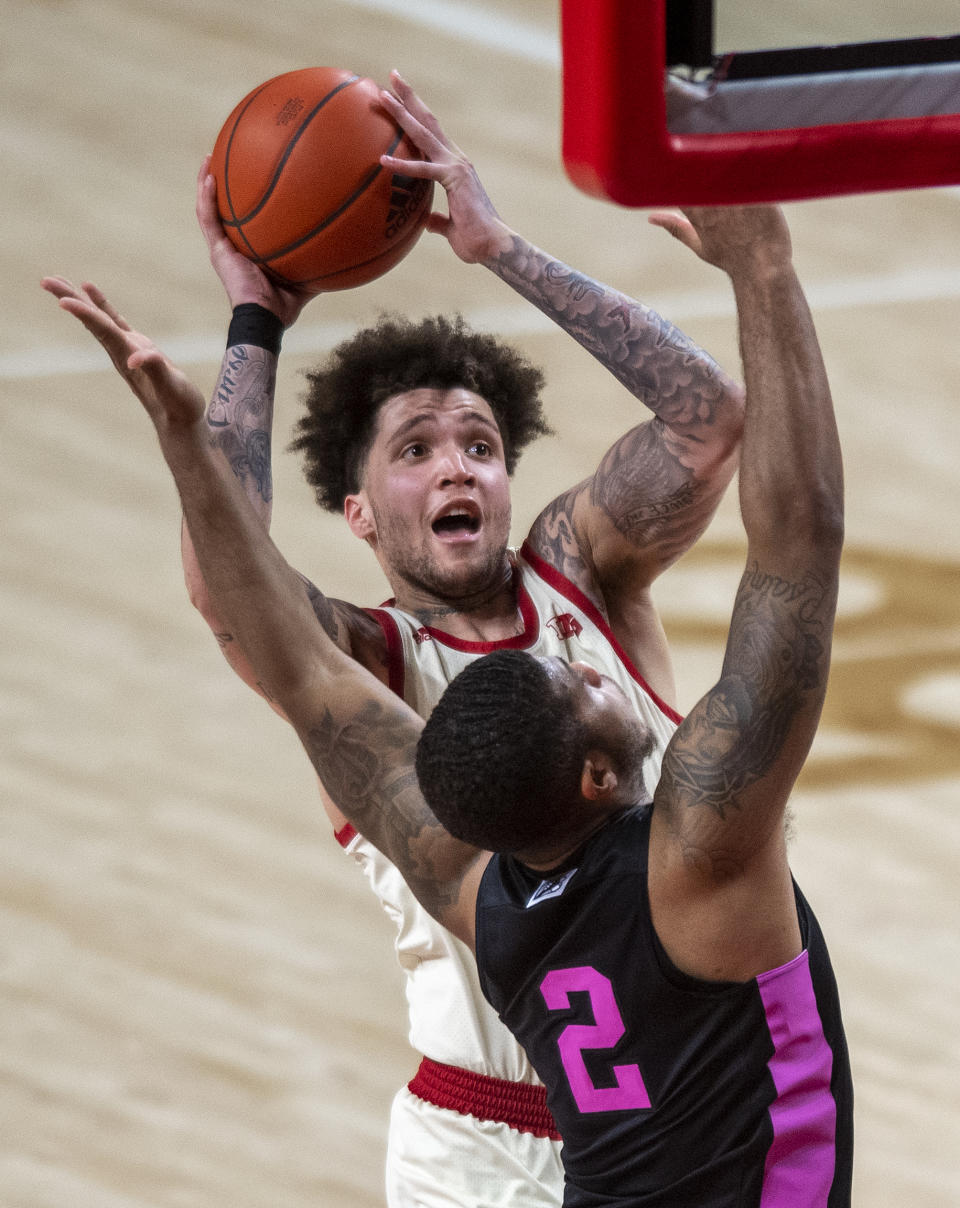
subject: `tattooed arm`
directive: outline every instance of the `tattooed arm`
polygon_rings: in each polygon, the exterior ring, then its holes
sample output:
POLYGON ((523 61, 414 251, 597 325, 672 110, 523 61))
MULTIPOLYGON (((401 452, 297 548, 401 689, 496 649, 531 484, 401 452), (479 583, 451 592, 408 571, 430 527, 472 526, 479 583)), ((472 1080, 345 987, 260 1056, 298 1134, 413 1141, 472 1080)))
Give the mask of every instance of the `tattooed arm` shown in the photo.
POLYGON ((420 795, 415 769, 415 749, 424 721, 397 696, 329 638, 325 627, 316 624, 315 603, 303 589, 302 578, 285 562, 222 461, 193 436, 176 432, 161 438, 161 445, 177 484, 202 571, 218 613, 223 616, 272 700, 295 728, 322 783, 345 817, 392 861, 425 910, 472 948, 476 891, 488 855, 453 839, 438 823, 420 795))
MULTIPOLYGON (((466 944, 473 946, 476 889, 489 856, 453 839, 438 823, 420 795, 415 769, 415 751, 423 720, 331 638, 329 625, 317 625, 316 588, 304 591, 302 578, 285 562, 231 471, 193 425, 172 424, 162 415, 156 422, 164 455, 175 479, 198 560, 214 606, 250 662, 259 683, 296 730, 323 785, 345 817, 392 861, 425 909, 466 944)), ((163 366, 146 362, 143 371, 162 372, 163 366)))
MULTIPOLYGON (((225 234, 217 213, 215 181, 208 171, 208 158, 198 174, 196 211, 213 266, 225 288, 233 313, 228 344, 205 418, 211 444, 223 454, 265 528, 269 530, 273 497, 271 451, 275 388, 282 331, 291 326, 312 294, 275 284, 256 265, 236 251, 225 234)), ((234 672, 278 707, 254 674, 244 649, 217 615, 197 560, 188 526, 181 525, 181 545, 185 579, 191 601, 210 626, 234 672)), ((345 649, 370 647, 370 659, 374 661, 379 629, 361 609, 330 599, 305 580, 317 617, 329 635, 345 649)))
POLYGON ((667 950, 681 967, 702 977, 743 979, 791 959, 801 950, 783 832, 787 800, 812 743, 826 690, 842 541, 842 467, 831 396, 812 321, 792 266, 789 233, 778 209, 692 210, 680 236, 729 273, 737 302, 747 399, 740 481, 741 508, 748 541, 747 566, 738 590, 720 680, 690 712, 668 746, 656 794, 651 847, 650 891, 655 923, 667 950))
MULTIPOLYGON (((425 163, 384 157, 384 164, 438 181, 446 191, 449 214, 432 216, 430 228, 445 235, 458 257, 470 263, 482 263, 574 338, 653 412, 663 439, 639 441, 620 449, 620 456, 656 457, 671 462, 663 470, 653 467, 655 486, 648 491, 654 501, 666 486, 668 505, 678 486, 663 480, 666 471, 681 482, 722 474, 725 486, 733 470, 731 459, 742 430, 742 392, 739 386, 682 332, 650 308, 554 259, 510 229, 499 217, 467 157, 443 132, 436 118, 396 72, 391 78, 394 94, 383 93, 385 105, 424 154, 425 163)), ((672 215, 653 215, 651 220, 670 229, 672 215)))
POLYGON ((475 892, 489 855, 452 839, 435 820, 418 791, 413 756, 423 720, 331 639, 324 625, 318 625, 316 599, 276 549, 260 516, 231 468, 210 442, 201 393, 147 338, 131 328, 93 284, 77 289, 62 278, 45 278, 42 285, 98 339, 152 421, 178 491, 197 560, 215 610, 248 658, 257 680, 296 729, 316 769, 354 824, 392 860, 425 908, 462 940, 472 945, 475 892))
MULTIPOLYGON (((448 215, 431 215, 430 229, 445 236, 456 254, 467 263, 482 263, 572 336, 654 413, 652 418, 631 430, 610 449, 595 476, 553 501, 531 529, 530 540, 536 552, 586 592, 604 612, 618 638, 654 687, 667 699, 673 698, 673 679, 666 644, 648 590, 653 580, 703 534, 736 467, 743 412, 743 390, 704 352, 657 312, 559 262, 514 233, 498 216, 467 157, 443 132, 434 115, 395 72, 382 101, 425 156, 422 162, 383 157, 385 166, 436 181, 447 191, 448 215)), ((669 229, 674 217, 660 214, 655 220, 669 229)))

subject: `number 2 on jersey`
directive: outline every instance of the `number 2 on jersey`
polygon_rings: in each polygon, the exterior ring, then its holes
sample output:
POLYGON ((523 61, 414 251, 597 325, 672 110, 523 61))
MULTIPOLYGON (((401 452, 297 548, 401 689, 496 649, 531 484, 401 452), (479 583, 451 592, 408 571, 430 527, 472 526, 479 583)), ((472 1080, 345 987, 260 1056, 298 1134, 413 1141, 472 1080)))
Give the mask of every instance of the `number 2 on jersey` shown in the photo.
POLYGON ((609 979, 592 967, 584 966, 550 971, 542 981, 540 989, 548 1010, 561 1010, 570 1007, 569 994, 576 992, 586 992, 589 996, 595 1024, 569 1024, 558 1037, 560 1056, 577 1106, 582 1113, 649 1108, 651 1104, 638 1066, 634 1064, 612 1066, 616 1085, 609 1087, 596 1087, 591 1079, 582 1055, 584 1050, 609 1049, 619 1042, 625 1030, 609 979))

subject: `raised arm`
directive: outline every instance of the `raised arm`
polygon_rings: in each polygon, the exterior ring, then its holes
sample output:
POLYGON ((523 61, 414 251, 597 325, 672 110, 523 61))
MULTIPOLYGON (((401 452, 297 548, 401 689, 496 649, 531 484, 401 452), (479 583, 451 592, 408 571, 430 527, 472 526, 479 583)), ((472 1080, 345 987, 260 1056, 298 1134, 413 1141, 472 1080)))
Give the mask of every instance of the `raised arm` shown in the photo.
POLYGON ((224 617, 266 689, 295 728, 319 777, 347 818, 392 861, 427 912, 472 947, 476 886, 488 856, 451 838, 437 822, 420 795, 414 768, 415 746, 424 722, 413 710, 329 638, 317 621, 302 579, 283 559, 234 480, 198 434, 158 426, 161 446, 176 481, 201 568, 217 611, 224 617))
POLYGON ((131 328, 93 285, 79 291, 62 285, 52 291, 102 344, 155 425, 161 449, 174 479, 212 604, 250 660, 253 671, 297 731, 316 770, 356 827, 391 859, 426 909, 463 940, 472 945, 474 893, 488 855, 454 840, 438 824, 419 794, 413 756, 423 722, 415 712, 336 644, 317 621, 311 594, 301 576, 283 559, 228 463, 210 443, 200 391, 145 337, 131 328))
POLYGON ((582 586, 598 588, 603 596, 625 590, 630 594, 647 585, 701 535, 736 467, 736 452, 742 429, 742 389, 702 350, 652 309, 556 260, 510 229, 498 216, 467 157, 443 132, 436 118, 396 72, 390 79, 395 95, 384 93, 384 103, 425 155, 424 164, 385 158, 390 167, 436 180, 446 190, 449 214, 431 216, 430 229, 445 235, 461 260, 483 264, 572 336, 653 413, 654 418, 631 430, 612 447, 594 478, 560 498, 543 514, 533 537, 541 553, 582 586), (597 573, 600 583, 584 581, 597 573))
MULTIPOLYGON (((420 795, 414 766, 415 748, 423 722, 413 710, 331 640, 317 620, 302 578, 285 562, 234 478, 204 438, 198 414, 189 424, 152 414, 165 458, 174 476, 201 569, 214 605, 247 655, 256 674, 296 730, 319 777, 350 821, 392 861, 425 909, 467 944, 473 944, 475 888, 488 856, 451 838, 439 825, 420 795)), ((139 358, 139 371, 155 377, 168 370, 159 354, 139 358)))
MULTIPOLYGON (((226 291, 232 311, 226 351, 204 419, 211 443, 223 454, 262 524, 269 530, 273 497, 271 453, 275 387, 282 334, 296 319, 311 296, 299 289, 277 285, 256 265, 233 248, 218 217, 215 180, 208 172, 209 158, 202 164, 197 181, 196 213, 213 266, 226 291)), ((235 673, 269 699, 264 685, 257 680, 243 647, 220 618, 208 592, 196 555, 188 525, 181 526, 181 543, 184 574, 190 599, 209 625, 235 673)), ((315 588, 312 595, 318 619, 344 648, 351 649, 352 628, 367 628, 361 611, 326 597, 315 588)))
POLYGON ((841 457, 830 391, 810 313, 792 265, 789 234, 779 209, 695 210, 677 234, 730 274, 737 304, 747 401, 740 479, 741 508, 748 541, 747 564, 736 597, 721 678, 687 716, 668 747, 656 795, 651 857, 651 893, 655 921, 669 952, 689 971, 711 977, 746 977, 796 956, 800 944, 785 848, 784 817, 787 800, 814 738, 827 684, 843 529, 841 457))

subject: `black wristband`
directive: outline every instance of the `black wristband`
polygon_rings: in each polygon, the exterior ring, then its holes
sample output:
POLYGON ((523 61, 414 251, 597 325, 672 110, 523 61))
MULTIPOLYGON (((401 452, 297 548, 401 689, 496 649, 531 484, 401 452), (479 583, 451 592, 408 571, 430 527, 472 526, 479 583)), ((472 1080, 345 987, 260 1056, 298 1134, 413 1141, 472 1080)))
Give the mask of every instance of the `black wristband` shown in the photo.
POLYGON ((227 348, 242 344, 247 344, 262 348, 274 354, 279 355, 284 328, 280 319, 270 311, 256 303, 243 303, 234 308, 228 332, 227 348))

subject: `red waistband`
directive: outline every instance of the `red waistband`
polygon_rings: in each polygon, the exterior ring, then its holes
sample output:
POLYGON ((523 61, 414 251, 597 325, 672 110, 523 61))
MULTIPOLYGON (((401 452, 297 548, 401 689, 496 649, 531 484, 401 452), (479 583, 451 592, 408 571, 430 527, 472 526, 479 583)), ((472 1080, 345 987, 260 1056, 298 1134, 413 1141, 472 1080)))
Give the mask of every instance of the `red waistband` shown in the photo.
POLYGON ((426 1102, 483 1120, 505 1123, 516 1130, 557 1141, 562 1140, 546 1103, 546 1091, 543 1086, 519 1083, 487 1076, 436 1062, 424 1056, 415 1076, 407 1085, 410 1092, 426 1102))

